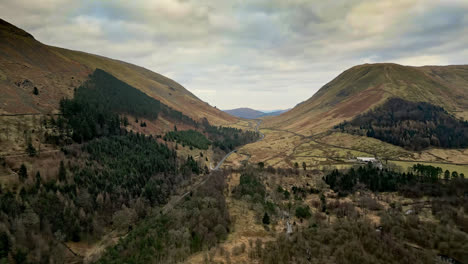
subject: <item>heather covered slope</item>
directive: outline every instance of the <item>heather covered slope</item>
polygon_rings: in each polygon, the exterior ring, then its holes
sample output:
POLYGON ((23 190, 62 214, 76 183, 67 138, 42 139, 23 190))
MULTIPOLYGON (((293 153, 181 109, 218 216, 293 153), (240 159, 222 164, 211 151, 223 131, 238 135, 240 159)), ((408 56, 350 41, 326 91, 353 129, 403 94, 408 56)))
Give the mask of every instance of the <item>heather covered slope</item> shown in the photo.
POLYGON ((58 101, 64 97, 71 97, 75 88, 85 81, 92 72, 97 68, 101 69, 167 105, 190 116, 196 120, 206 117, 212 124, 226 124, 237 119, 203 102, 175 81, 141 67, 120 61, 82 52, 63 49, 42 44, 29 34, 5 21, 0 20, 0 88, 3 94, 0 100, 0 113, 48 113, 58 111, 58 101), (33 95, 34 87, 38 88, 38 95, 33 95))
POLYGON ((468 109, 468 66, 464 65, 456 66, 435 66, 413 67, 387 63, 381 64, 366 64, 353 67, 345 71, 323 87, 309 99, 299 104, 291 110, 277 117, 266 120, 264 127, 277 128, 290 130, 300 134, 306 135, 325 131, 344 120, 348 120, 384 102, 389 98, 395 97, 417 102, 421 101, 440 106, 459 117, 466 117, 468 109))

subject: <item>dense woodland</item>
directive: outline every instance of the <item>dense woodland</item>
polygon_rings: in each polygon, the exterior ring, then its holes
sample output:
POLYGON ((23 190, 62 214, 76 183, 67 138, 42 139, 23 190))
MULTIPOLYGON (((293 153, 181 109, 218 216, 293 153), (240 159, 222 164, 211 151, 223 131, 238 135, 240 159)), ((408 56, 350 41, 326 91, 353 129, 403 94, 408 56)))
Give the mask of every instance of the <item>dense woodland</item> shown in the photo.
POLYGON ((205 131, 208 135, 209 139, 213 142, 214 147, 217 147, 226 152, 232 151, 237 147, 253 142, 259 138, 259 133, 254 131, 246 130, 239 129, 230 127, 214 126, 211 125, 205 120, 202 124, 205 129, 205 131))
POLYGON ((370 164, 366 166, 361 166, 356 169, 352 168, 345 172, 334 170, 330 173, 324 176, 324 181, 329 185, 331 189, 340 194, 345 195, 356 190, 365 188, 375 192, 393 192, 398 191, 409 196, 420 196, 424 195, 435 196, 450 195, 448 194, 459 193, 467 188, 463 173, 459 174, 454 171, 451 175, 449 171, 443 172, 441 168, 428 165, 418 164, 414 165, 413 170, 409 172, 400 172, 387 169, 380 169, 370 164), (456 181, 459 179, 463 181, 456 181))
POLYGON ((446 148, 464 148, 468 147, 468 122, 457 119, 442 108, 425 102, 412 102, 397 98, 392 98, 382 105, 368 112, 358 116, 351 121, 346 121, 334 127, 343 132, 371 137, 412 150, 420 150, 432 146, 446 148))
POLYGON ((149 217, 139 225, 125 238, 116 246, 107 250, 106 254, 102 257, 98 263, 177 263, 184 260, 190 255, 196 252, 212 248, 219 242, 225 239, 228 233, 231 220, 227 209, 224 194, 226 175, 222 172, 215 172, 210 175, 210 179, 187 197, 182 203, 166 214, 162 215, 156 214, 149 217))
POLYGON ((163 139, 167 141, 174 141, 182 145, 183 146, 189 146, 193 148, 203 149, 204 150, 208 149, 211 144, 211 141, 206 138, 203 134, 197 131, 193 130, 188 130, 180 131, 174 130, 176 131, 171 131, 166 133, 163 139))

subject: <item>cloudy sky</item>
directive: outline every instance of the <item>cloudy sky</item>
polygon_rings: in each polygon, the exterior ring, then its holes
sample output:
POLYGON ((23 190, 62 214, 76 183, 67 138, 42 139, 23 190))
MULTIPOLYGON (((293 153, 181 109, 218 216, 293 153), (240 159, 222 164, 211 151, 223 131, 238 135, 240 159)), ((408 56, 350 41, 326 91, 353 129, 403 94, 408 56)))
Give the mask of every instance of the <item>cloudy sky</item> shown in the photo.
POLYGON ((202 99, 222 109, 241 107, 250 107, 264 110, 289 108, 313 95, 319 88, 340 73, 353 65, 376 62, 394 62, 407 65, 454 64, 468 64, 468 0, 382 0, 376 1, 349 0, 318 1, 310 0, 147 0, 140 1, 118 0, 1 0, 0 5, 0 17, 30 32, 40 41, 47 44, 94 53, 140 65, 174 79, 202 99))

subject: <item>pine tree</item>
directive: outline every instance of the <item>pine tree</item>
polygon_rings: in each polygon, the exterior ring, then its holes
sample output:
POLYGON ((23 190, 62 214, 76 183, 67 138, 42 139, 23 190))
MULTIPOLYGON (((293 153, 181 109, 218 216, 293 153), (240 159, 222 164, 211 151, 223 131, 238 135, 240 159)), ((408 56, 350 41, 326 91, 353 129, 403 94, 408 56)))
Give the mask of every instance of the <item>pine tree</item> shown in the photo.
POLYGON ((60 163, 59 172, 58 177, 59 181, 65 181, 66 179, 66 171, 63 160, 60 163))
POLYGON ((30 157, 32 157, 36 155, 36 150, 32 144, 33 143, 29 142, 27 147, 26 151, 30 157))
POLYGON ((450 176, 450 174, 449 170, 446 170, 444 173, 444 178, 445 180, 449 180, 450 176))
POLYGON ((38 88, 36 87, 34 87, 33 92, 34 95, 38 95, 39 93, 38 88))
POLYGON ((36 183, 35 181, 36 185, 36 188, 39 188, 41 183, 41 176, 39 171, 38 170, 35 177, 36 183))
POLYGON ((23 182, 26 178, 27 180, 28 175, 26 166, 23 163, 21 166, 18 174, 20 179, 23 182))
POLYGON ((265 212, 263 217, 262 221, 264 225, 269 225, 270 223, 270 218, 267 212, 265 212))

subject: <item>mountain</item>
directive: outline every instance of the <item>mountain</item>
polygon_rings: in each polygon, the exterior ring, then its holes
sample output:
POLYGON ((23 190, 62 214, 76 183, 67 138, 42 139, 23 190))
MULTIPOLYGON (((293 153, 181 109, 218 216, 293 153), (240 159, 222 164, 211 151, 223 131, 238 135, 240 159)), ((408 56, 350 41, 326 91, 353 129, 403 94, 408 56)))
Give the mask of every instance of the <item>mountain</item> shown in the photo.
POLYGON ((31 34, 5 21, 0 19, 0 88, 2 92, 0 99, 0 114, 47 113, 57 113, 60 99, 72 97, 75 89, 87 80, 89 75, 97 69, 103 70, 164 104, 189 116, 195 120, 207 118, 210 123, 219 125, 234 122, 235 118, 217 109, 202 101, 175 81, 145 68, 121 61, 83 52, 64 49, 43 44, 35 39, 31 34))
POLYGON ((265 115, 264 113, 264 116, 277 116, 282 114, 290 110, 290 108, 288 109, 280 110, 268 111, 264 111, 265 115))
POLYGON ((394 97, 416 102, 427 102, 441 107, 460 118, 468 118, 468 65, 436 66, 428 66, 418 67, 406 66, 390 63, 379 63, 360 65, 350 68, 325 85, 315 94, 286 113, 265 121, 264 127, 279 128, 306 135, 322 132, 328 130, 342 121, 349 120, 377 106, 394 97))
POLYGON ((284 110, 264 111, 257 110, 249 108, 235 108, 237 109, 226 110, 222 110, 225 112, 233 116, 249 119, 254 119, 266 116, 276 116, 281 114, 289 110, 289 109, 284 110))
POLYGON ((223 111, 233 116, 240 117, 240 118, 253 119, 261 117, 265 115, 265 113, 260 111, 249 108, 235 108, 237 109, 225 110, 223 111))

